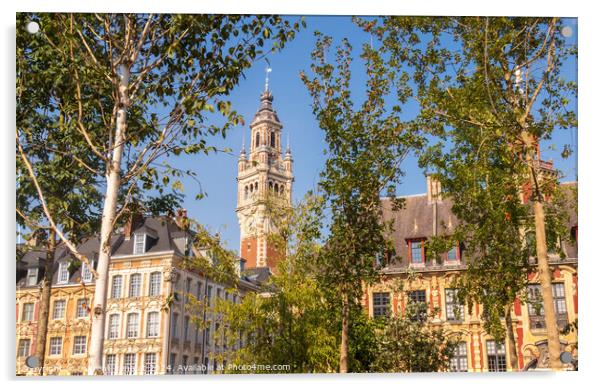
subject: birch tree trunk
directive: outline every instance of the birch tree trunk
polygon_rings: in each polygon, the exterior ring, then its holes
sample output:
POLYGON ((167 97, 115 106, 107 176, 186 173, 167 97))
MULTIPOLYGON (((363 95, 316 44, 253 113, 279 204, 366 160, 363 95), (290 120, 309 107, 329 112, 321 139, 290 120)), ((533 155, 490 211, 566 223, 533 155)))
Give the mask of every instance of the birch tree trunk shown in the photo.
POLYGON ((348 297, 345 293, 343 297, 342 316, 341 343, 340 346, 340 373, 348 373, 348 330, 349 308, 349 304, 348 297))
POLYGON ((53 269, 56 244, 56 233, 50 229, 47 241, 46 259, 44 276, 42 281, 38 313, 37 333, 36 342, 36 350, 35 355, 38 359, 40 368, 39 375, 44 375, 44 366, 48 325, 50 308, 51 290, 52 287, 53 269))
POLYGON ((111 237, 115 219, 121 176, 121 164, 127 127, 126 118, 129 100, 128 91, 130 72, 126 66, 122 64, 119 89, 119 105, 116 117, 116 129, 112 152, 106 173, 107 185, 103 209, 100 237, 100 250, 97 270, 98 276, 96 280, 94 297, 88 370, 88 375, 103 375, 102 367, 104 335, 109 266, 111 254, 111 237))
POLYGON ((512 317, 511 313, 512 309, 512 303, 506 307, 505 312, 505 322, 509 347, 509 353, 510 365, 513 371, 519 371, 517 350, 512 321, 512 317))
POLYGON ((560 344, 553 298, 552 289, 551 273, 548 262, 547 244, 545 226, 545 212, 543 206, 543 195, 538 180, 538 170, 534 164, 539 163, 533 157, 532 151, 533 141, 532 137, 528 135, 524 135, 527 147, 526 160, 530 170, 530 178, 533 194, 533 206, 535 230, 536 249, 538 270, 543 302, 544 316, 548 338, 548 344, 550 367, 554 370, 560 370, 562 366, 560 359, 560 344))

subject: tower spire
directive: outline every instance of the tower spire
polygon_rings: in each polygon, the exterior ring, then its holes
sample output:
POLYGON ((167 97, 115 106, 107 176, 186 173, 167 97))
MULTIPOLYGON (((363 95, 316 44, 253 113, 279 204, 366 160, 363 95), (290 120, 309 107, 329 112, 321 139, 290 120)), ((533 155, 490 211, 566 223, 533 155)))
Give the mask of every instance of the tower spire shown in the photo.
POLYGON ((265 84, 265 92, 268 92, 269 88, 269 73, 273 70, 267 65, 266 64, 265 73, 266 71, 265 84))

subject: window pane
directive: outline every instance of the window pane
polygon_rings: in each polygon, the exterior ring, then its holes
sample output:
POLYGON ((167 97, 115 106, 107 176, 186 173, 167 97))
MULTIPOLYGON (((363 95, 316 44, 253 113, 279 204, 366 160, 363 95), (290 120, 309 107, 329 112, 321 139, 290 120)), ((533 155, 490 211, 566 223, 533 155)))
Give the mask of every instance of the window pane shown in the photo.
POLYGON ((161 273, 159 272, 152 272, 150 276, 150 286, 149 295, 151 296, 155 296, 160 295, 161 291, 161 273))
POLYGON ((135 374, 136 356, 136 354, 125 354, 124 357, 123 370, 123 374, 126 375, 131 375, 135 374))
POLYGON ((108 375, 115 375, 116 371, 116 355, 114 354, 109 354, 106 356, 105 363, 105 374, 108 375))
POLYGON ((114 339, 118 338, 119 334, 119 315, 117 314, 113 314, 109 316, 109 331, 108 338, 110 339, 114 339))
POLYGON ((447 259, 450 261, 455 261, 458 259, 457 252, 457 247, 455 246, 447 252, 447 259))
POLYGON ((19 342, 18 353, 18 357, 25 357, 29 355, 29 352, 31 343, 30 339, 20 339, 19 342))
POLYGON ((34 304, 32 303, 24 303, 23 308, 22 321, 32 321, 33 319, 34 308, 34 304))
POLYGON ((156 370, 156 354, 154 353, 148 353, 146 354, 145 355, 145 360, 144 365, 145 363, 144 370, 144 374, 155 374, 156 370))
POLYGON ((53 315, 53 319, 60 319, 64 317, 65 313, 65 300, 56 300, 54 303, 53 315))
POLYGON ((132 314, 128 314, 127 319, 126 336, 129 338, 133 338, 138 337, 139 319, 138 320, 139 316, 137 313, 130 313, 132 314))
POLYGON ((60 355, 62 352, 62 337, 52 337, 50 340, 50 346, 49 355, 60 355))
POLYGON ((159 336, 159 313, 157 312, 151 312, 148 314, 147 331, 147 336, 150 337, 155 337, 159 336))
POLYGON ((87 299, 78 299, 77 302, 76 317, 79 318, 86 317, 88 312, 87 311, 87 299))
POLYGON ((411 249, 412 263, 421 263, 423 262, 422 249, 422 242, 420 241, 412 241, 411 244, 411 249))
POLYGON ((85 336, 76 336, 74 337, 73 350, 73 354, 85 354, 86 350, 86 345, 87 337, 85 336))
POLYGON ((120 275, 115 275, 117 276, 113 276, 112 281, 111 298, 120 298, 121 296, 122 282, 122 276, 120 275))
POLYGON ((130 277, 129 297, 139 297, 140 295, 141 279, 141 275, 139 274, 132 274, 130 277))
POLYGON ((386 292, 382 293, 373 293, 373 314, 374 318, 385 317, 389 315, 390 307, 390 293, 386 292))

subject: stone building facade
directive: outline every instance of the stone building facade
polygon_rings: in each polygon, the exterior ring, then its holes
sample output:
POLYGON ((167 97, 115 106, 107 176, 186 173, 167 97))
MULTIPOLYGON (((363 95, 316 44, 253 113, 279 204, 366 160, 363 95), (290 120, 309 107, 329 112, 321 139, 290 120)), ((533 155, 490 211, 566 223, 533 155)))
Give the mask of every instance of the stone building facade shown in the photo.
MULTIPOLYGON (((258 288, 255 283, 243 276, 235 287, 214 281, 198 271, 193 271, 182 265, 182 260, 192 252, 196 255, 204 255, 191 245, 191 233, 170 217, 140 217, 132 220, 112 238, 113 249, 109 272, 104 349, 104 373, 109 375, 176 374, 196 374, 209 373, 219 370, 214 334, 219 325, 208 308, 199 319, 199 313, 190 311, 187 301, 190 295, 212 307, 218 298, 237 302, 245 292, 258 288)), ((90 328, 90 312, 88 306, 94 294, 94 283, 91 275, 84 266, 74 266, 72 256, 60 245, 55 256, 55 265, 50 308, 44 374, 59 375, 73 375, 86 374, 90 328)), ((18 260, 16 313, 17 325, 17 375, 32 375, 37 372, 25 365, 26 357, 34 354, 35 350, 40 291, 39 284, 45 264, 45 251, 33 249, 28 251, 18 260)), ((99 245, 94 237, 81 244, 78 249, 94 263, 99 245)))

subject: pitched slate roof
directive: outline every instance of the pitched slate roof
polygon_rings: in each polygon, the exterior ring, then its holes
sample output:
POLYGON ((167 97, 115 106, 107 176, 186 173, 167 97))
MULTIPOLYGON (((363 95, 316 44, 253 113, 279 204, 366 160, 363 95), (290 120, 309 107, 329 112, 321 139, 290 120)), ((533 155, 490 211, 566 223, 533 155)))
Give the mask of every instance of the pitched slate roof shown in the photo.
MULTIPOLYGON (((448 199, 429 202, 427 194, 420 194, 400 197, 404 200, 404 207, 399 210, 393 210, 392 201, 387 198, 381 199, 383 221, 393 221, 393 231, 390 237, 394 245, 395 252, 387 267, 390 272, 408 268, 410 257, 409 240, 416 239, 427 239, 435 235, 440 236, 449 235, 458 224, 458 218, 452 213, 452 201, 448 199)), ((561 187, 571 205, 576 205, 575 190, 577 186, 577 182, 561 183, 561 187)), ((577 248, 571 240, 563 243, 567 258, 577 259, 577 248)), ((569 221, 567 220, 569 228, 577 225, 577 215, 575 206, 568 206, 569 221)), ((432 269, 442 268, 451 269, 436 263, 432 264, 427 263, 427 268, 432 269)), ((443 254, 440 263, 443 263, 443 254)))

